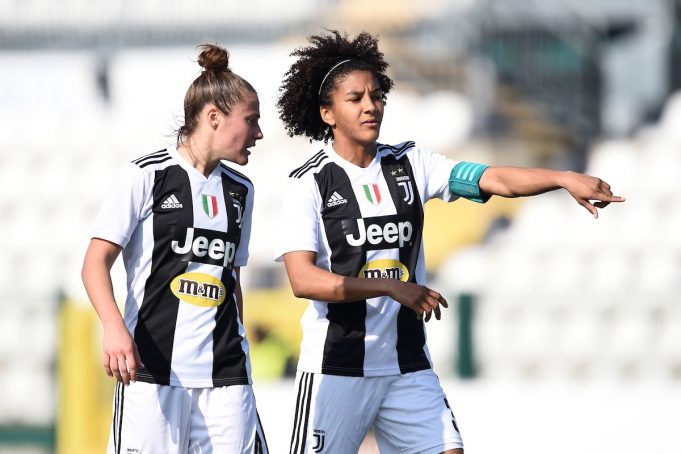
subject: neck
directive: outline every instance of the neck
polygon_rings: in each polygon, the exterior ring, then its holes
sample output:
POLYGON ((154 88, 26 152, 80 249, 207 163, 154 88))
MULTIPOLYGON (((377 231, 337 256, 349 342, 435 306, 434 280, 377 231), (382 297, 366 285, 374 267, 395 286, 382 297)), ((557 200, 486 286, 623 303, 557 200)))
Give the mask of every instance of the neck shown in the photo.
POLYGON ((191 165, 205 176, 208 177, 217 166, 220 160, 212 159, 210 149, 207 144, 194 137, 189 137, 185 142, 177 148, 178 153, 191 165))
POLYGON ((353 143, 347 141, 334 139, 334 141, 332 145, 336 153, 345 160, 359 167, 365 168, 369 166, 373 160, 376 154, 376 142, 372 142, 367 144, 353 143))

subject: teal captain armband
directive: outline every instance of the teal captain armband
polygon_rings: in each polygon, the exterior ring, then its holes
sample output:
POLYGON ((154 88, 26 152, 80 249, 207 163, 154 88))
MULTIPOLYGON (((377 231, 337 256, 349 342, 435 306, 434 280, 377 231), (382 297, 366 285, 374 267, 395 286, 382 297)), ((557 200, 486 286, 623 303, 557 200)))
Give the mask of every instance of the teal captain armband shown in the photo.
POLYGON ((479 182, 482 175, 489 166, 487 165, 463 161, 456 164, 450 173, 449 184, 450 191, 455 195, 480 203, 485 203, 491 195, 482 193, 479 186, 479 182))

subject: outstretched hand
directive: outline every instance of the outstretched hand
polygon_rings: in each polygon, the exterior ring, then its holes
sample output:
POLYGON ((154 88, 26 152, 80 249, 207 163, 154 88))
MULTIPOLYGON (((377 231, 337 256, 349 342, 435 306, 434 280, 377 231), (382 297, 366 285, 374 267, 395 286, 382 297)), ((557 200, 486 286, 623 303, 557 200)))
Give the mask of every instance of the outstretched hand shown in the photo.
POLYGON ((399 303, 410 308, 416 312, 418 318, 423 319, 425 315, 425 321, 428 322, 433 314, 438 321, 441 317, 441 311, 440 306, 448 309, 448 304, 444 297, 439 293, 424 286, 408 282, 396 281, 397 285, 390 296, 399 303))
POLYGON ((599 178, 573 172, 569 172, 564 187, 575 199, 580 205, 584 207, 596 218, 598 218, 598 208, 604 208, 614 202, 623 202, 627 199, 623 197, 613 195, 610 185, 599 178))

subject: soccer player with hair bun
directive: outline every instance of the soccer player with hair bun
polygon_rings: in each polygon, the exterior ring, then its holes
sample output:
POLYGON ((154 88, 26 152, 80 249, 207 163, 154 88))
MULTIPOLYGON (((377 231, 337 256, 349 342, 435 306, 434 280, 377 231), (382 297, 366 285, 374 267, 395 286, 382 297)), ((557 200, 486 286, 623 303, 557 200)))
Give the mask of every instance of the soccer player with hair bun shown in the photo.
POLYGON ((184 101, 184 123, 178 132, 176 145, 135 159, 124 168, 101 208, 84 261, 82 280, 103 327, 103 363, 106 373, 117 380, 108 453, 268 453, 267 445, 258 417, 251 382, 247 340, 243 324, 243 306, 239 268, 247 264, 253 204, 253 185, 248 178, 221 161, 247 165, 251 149, 263 136, 259 123, 259 99, 251 84, 229 69, 229 52, 216 44, 201 45, 197 63, 204 69, 187 90, 184 101), (127 295, 123 317, 114 299, 110 270, 121 251, 127 275, 127 295))
POLYGON ((622 202, 601 179, 577 173, 525 168, 493 167, 478 163, 454 161, 407 140, 394 145, 378 142, 386 99, 394 83, 386 74, 387 65, 374 36, 363 32, 353 38, 335 31, 309 37, 309 46, 296 49, 291 55, 296 58, 284 78, 277 106, 288 133, 324 142, 324 147, 291 173, 285 199, 285 216, 277 260, 284 261, 294 295, 311 300, 302 318, 303 337, 296 381, 297 399, 290 453, 354 454, 371 427, 382 453, 463 453, 463 444, 454 415, 432 367, 423 323, 434 315, 437 320, 447 303, 440 293, 425 286, 425 269, 422 244, 423 204, 434 197, 451 203, 461 197, 484 204, 492 195, 507 197, 530 196, 563 188, 594 216, 611 202, 622 202))

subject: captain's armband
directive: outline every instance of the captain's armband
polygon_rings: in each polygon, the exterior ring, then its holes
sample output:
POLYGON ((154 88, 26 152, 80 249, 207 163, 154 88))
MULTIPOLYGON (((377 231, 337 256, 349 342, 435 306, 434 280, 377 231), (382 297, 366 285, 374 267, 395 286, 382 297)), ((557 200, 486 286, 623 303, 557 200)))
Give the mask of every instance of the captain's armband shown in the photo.
POLYGON ((484 203, 491 198, 489 194, 482 193, 480 189, 479 182, 482 175, 489 166, 487 165, 462 161, 455 165, 451 172, 449 180, 449 189, 455 195, 480 203, 484 203))

